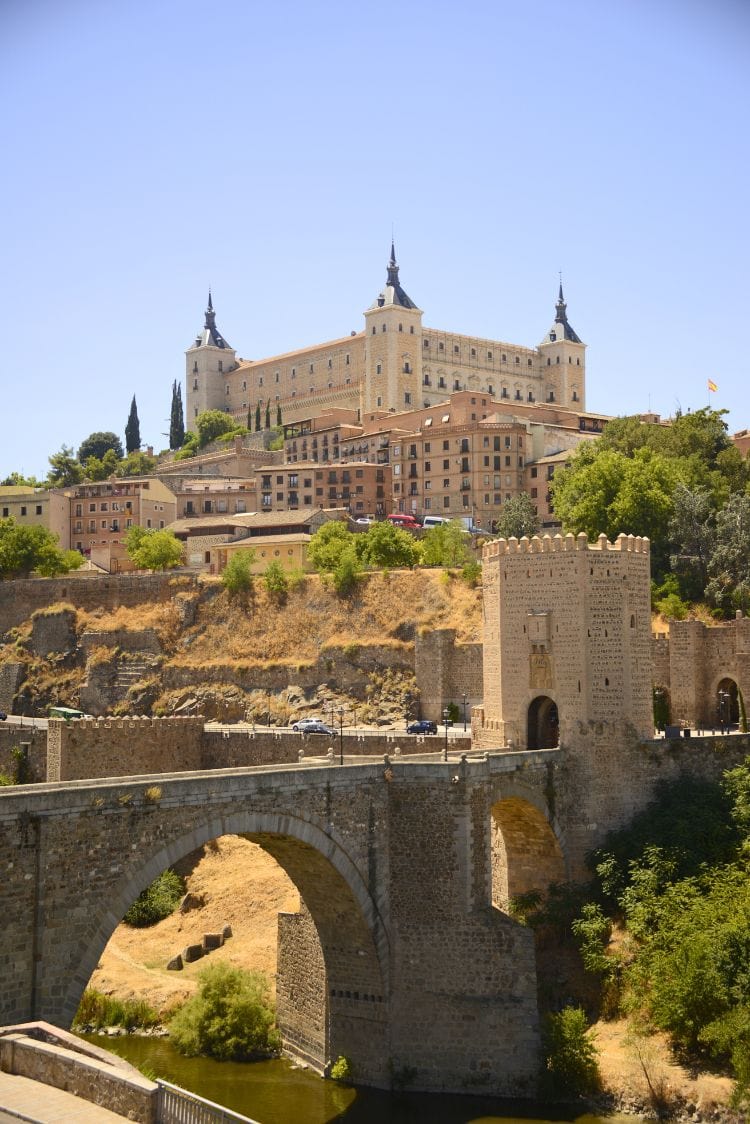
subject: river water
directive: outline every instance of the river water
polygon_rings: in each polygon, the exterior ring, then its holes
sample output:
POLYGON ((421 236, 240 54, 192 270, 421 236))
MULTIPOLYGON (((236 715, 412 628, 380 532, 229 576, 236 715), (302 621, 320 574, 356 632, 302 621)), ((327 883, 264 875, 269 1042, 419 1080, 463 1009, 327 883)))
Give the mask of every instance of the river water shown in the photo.
POLYGON ((581 1124, 634 1124, 634 1117, 579 1115, 552 1112, 548 1107, 540 1117, 540 1108, 479 1097, 426 1094, 392 1094, 370 1089, 354 1089, 320 1077, 283 1059, 246 1063, 219 1062, 206 1058, 186 1058, 176 1052, 167 1039, 138 1036, 111 1037, 87 1034, 87 1040, 118 1054, 134 1065, 146 1067, 157 1076, 252 1118, 262 1124, 324 1124, 340 1120, 350 1124, 541 1124, 571 1122, 581 1124))

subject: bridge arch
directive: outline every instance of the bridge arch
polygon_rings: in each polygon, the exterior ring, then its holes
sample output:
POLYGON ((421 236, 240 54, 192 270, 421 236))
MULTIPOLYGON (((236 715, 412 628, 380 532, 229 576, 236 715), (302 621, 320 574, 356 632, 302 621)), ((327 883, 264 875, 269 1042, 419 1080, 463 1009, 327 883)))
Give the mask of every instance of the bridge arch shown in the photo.
POLYGON ((491 809, 492 904, 506 912, 511 899, 533 892, 544 894, 551 883, 559 883, 566 880, 566 866, 562 849, 540 798, 529 794, 514 794, 510 793, 495 801, 491 809))
POLYGON ((67 979, 63 1009, 68 1022, 72 1020, 84 990, 110 937, 137 896, 164 870, 209 841, 224 835, 239 835, 259 845, 277 861, 298 889, 302 903, 299 915, 280 915, 282 940, 286 918, 297 921, 292 938, 293 949, 285 958, 286 969, 292 969, 294 978, 277 981, 279 1019, 286 1048, 320 1070, 342 1053, 351 1058, 363 1080, 381 1078, 382 1059, 387 1056, 389 939, 386 923, 354 862, 338 842, 311 821, 286 814, 264 813, 248 810, 198 822, 179 837, 154 849, 140 864, 132 868, 113 886, 104 912, 86 947, 81 949, 76 972, 67 979), (283 1017, 281 992, 286 996, 286 1024, 283 1017), (304 961, 295 965, 295 956, 304 961))
POLYGON ((531 700, 527 713, 527 736, 526 745, 529 750, 555 748, 559 743, 559 715, 556 702, 550 697, 546 695, 539 695, 531 700))

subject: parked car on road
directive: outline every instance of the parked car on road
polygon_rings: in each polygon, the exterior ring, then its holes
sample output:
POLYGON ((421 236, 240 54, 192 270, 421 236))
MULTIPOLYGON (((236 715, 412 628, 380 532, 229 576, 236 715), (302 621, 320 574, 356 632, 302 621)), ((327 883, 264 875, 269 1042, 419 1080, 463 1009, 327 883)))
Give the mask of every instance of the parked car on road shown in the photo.
POLYGON ((419 530, 422 524, 412 515, 407 513, 392 513, 387 516, 387 521, 397 527, 404 529, 419 530))
POLYGON ((319 719, 313 718, 306 718, 298 721, 292 724, 292 731, 308 734, 321 734, 331 736, 336 736, 336 731, 331 727, 319 719))
POLYGON ((0 721, 4 721, 7 719, 7 715, 4 711, 0 711, 0 721))
POLYGON ((433 721, 425 719, 420 719, 407 724, 407 733, 412 734, 437 734, 438 731, 437 724, 433 721))

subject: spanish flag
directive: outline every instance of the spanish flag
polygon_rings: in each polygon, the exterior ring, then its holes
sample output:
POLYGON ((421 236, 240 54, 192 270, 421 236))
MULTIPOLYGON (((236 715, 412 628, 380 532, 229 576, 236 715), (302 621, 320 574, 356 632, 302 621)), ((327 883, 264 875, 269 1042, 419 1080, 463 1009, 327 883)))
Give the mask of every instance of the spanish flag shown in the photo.
POLYGON ((707 383, 708 388, 709 392, 717 392, 718 388, 717 384, 713 381, 710 378, 707 383))

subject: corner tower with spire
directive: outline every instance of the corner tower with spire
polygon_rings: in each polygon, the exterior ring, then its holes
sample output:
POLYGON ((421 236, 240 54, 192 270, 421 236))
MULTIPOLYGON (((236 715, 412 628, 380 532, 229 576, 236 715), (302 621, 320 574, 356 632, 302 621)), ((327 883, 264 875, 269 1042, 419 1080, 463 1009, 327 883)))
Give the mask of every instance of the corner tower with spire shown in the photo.
POLYGON ((215 311, 213 305, 210 288, 203 329, 197 334, 194 341, 186 352, 186 429, 195 430, 195 420, 200 413, 210 409, 226 410, 229 400, 226 393, 225 376, 236 367, 236 354, 217 329, 215 311))
POLYGON ((545 388, 545 400, 579 411, 585 411, 585 346, 569 322, 567 316, 567 305, 564 298, 561 279, 555 308, 555 318, 551 327, 540 343, 541 373, 545 388))
POLYGON ((385 285, 373 304, 365 312, 365 373, 361 391, 361 409, 363 414, 391 410, 407 410, 422 406, 421 389, 422 312, 401 286, 394 245, 392 240, 385 285))

